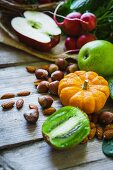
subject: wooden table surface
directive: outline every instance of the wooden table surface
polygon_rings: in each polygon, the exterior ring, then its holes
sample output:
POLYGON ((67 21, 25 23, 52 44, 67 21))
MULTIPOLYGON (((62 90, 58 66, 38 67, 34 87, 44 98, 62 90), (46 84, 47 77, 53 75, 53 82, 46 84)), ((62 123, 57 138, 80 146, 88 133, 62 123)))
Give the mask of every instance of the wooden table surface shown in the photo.
MULTIPOLYGON (((81 170, 112 170, 113 168, 113 159, 107 158, 102 152, 102 141, 93 140, 87 143, 89 144, 79 145, 72 149, 64 151, 58 151, 53 149, 44 142, 41 132, 41 126, 46 117, 45 118, 42 114, 41 108, 39 106, 40 113, 39 120, 36 125, 27 125, 26 121, 24 120, 23 115, 28 108, 30 103, 38 104, 38 94, 35 87, 34 88, 33 81, 35 80, 35 76, 27 72, 25 68, 28 65, 34 65, 38 66, 47 64, 47 62, 34 57, 30 55, 16 49, 0 44, 0 96, 7 92, 11 92, 16 93, 23 90, 28 90, 31 92, 30 96, 23 97, 25 102, 24 106, 19 112, 15 107, 8 111, 3 111, 1 105, 0 108, 0 170, 48 170, 65 169, 74 170, 72 169, 81 170)), ((56 98, 53 105, 57 110, 61 106, 59 101, 56 98)), ((16 98, 5 100, 0 100, 0 105, 4 102, 13 100, 16 102, 19 97, 14 97, 16 98)))

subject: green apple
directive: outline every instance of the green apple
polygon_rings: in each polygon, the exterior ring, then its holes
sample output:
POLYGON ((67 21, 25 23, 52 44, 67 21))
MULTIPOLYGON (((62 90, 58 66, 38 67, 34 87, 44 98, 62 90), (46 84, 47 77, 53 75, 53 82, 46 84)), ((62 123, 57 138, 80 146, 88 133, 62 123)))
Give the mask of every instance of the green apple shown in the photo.
POLYGON ((98 73, 100 75, 105 77, 111 75, 113 75, 113 44, 107 41, 103 40, 94 40, 96 41, 89 42, 82 47, 79 52, 78 57, 78 65, 80 70, 90 71, 94 71, 98 73))

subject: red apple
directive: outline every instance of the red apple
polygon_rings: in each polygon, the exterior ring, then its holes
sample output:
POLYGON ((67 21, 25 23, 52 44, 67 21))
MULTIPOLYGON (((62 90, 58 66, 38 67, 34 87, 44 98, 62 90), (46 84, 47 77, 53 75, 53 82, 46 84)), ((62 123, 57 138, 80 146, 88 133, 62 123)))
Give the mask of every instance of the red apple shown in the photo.
POLYGON ((61 32, 60 28, 58 27, 53 19, 47 15, 41 12, 31 11, 28 11, 24 12, 24 17, 16 17, 12 19, 11 24, 17 35, 20 41, 21 41, 27 44, 31 47, 35 48, 41 51, 49 51, 58 44, 60 40, 60 36, 61 32))

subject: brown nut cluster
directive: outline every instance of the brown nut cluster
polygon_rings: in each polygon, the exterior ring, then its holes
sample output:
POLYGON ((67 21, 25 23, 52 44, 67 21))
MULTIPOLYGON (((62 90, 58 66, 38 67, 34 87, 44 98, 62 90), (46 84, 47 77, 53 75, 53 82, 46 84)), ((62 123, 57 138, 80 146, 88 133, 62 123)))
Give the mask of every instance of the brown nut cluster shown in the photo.
POLYGON ((34 81, 34 85, 37 87, 37 91, 40 93, 49 93, 53 95, 58 95, 58 89, 59 81, 63 78, 65 74, 73 72, 78 69, 76 63, 68 63, 66 59, 62 58, 58 58, 55 62, 55 63, 48 65, 43 66, 40 68, 36 69, 35 74, 35 75, 37 79, 37 80, 34 81))
POLYGON ((85 138, 81 143, 83 144, 89 141, 88 140, 89 140, 95 139, 93 138, 95 137, 99 140, 106 139, 108 140, 113 138, 113 113, 109 111, 102 111, 102 112, 95 114, 97 113, 93 113, 93 114, 89 116, 90 124, 90 126, 91 130, 89 135, 88 136, 87 138, 86 136, 86 140, 85 138), (88 138, 88 139, 87 141, 87 139, 88 138))

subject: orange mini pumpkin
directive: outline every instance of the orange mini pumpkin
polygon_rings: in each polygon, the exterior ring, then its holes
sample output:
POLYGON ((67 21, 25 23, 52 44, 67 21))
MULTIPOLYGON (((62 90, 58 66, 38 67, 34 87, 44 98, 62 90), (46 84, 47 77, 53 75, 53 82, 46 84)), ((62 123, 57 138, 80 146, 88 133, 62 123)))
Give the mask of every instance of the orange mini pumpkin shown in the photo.
POLYGON ((94 112, 98 112, 101 108, 102 109, 105 104, 106 101, 109 96, 109 91, 108 82, 101 76, 100 76, 96 73, 91 71, 87 72, 83 71, 76 71, 76 72, 68 74, 60 81, 58 89, 58 93, 61 101, 64 106, 68 105, 78 107, 80 108, 88 114, 90 114, 94 112))

